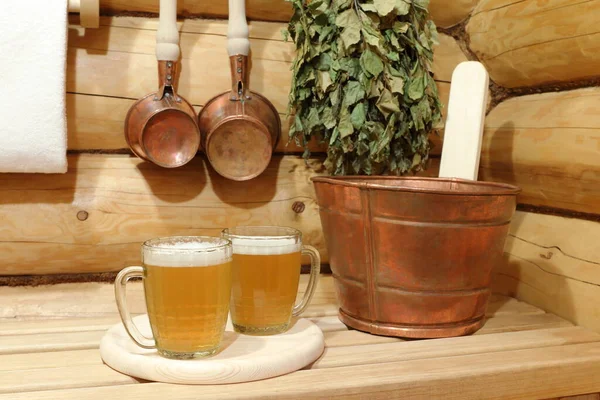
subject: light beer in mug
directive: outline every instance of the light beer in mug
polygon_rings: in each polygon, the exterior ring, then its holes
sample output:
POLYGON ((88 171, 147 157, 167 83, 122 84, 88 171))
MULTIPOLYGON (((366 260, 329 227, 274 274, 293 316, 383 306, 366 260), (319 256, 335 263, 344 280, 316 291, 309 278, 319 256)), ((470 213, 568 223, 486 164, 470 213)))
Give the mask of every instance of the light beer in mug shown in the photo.
MULTIPOLYGON (((229 311, 232 267, 231 245, 228 240, 218 238, 198 237, 173 237, 146 241, 142 247, 142 269, 137 271, 143 278, 146 304, 154 343, 148 347, 156 347, 161 355, 172 358, 188 358, 213 354, 217 350, 222 339, 229 311)), ((131 337, 135 340, 135 333, 130 332, 131 337)))
POLYGON ((237 227, 223 231, 223 237, 231 240, 233 247, 232 289, 231 302, 231 317, 235 331, 247 334, 262 335, 276 334, 288 330, 292 315, 299 315, 309 303, 315 288, 320 266, 320 262, 317 251, 302 244, 300 232, 292 228, 276 227, 237 227), (303 252, 312 256, 313 264, 309 286, 301 303, 294 307, 297 294, 301 269, 301 256, 303 252))

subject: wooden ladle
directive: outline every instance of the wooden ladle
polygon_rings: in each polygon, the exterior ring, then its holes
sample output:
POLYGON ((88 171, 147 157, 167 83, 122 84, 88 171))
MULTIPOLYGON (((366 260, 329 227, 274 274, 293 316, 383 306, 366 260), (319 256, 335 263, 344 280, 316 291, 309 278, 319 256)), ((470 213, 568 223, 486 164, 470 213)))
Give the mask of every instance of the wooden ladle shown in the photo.
POLYGON ((176 23, 176 16, 177 0, 160 0, 160 9, 159 26, 156 39, 156 52, 158 63, 159 88, 157 92, 149 94, 136 102, 130 109, 125 120, 125 137, 130 148, 139 157, 163 167, 170 168, 182 166, 191 160, 197 153, 200 143, 200 135, 196 120, 195 112, 191 104, 177 94, 174 85, 180 53, 179 42, 179 34, 176 23))

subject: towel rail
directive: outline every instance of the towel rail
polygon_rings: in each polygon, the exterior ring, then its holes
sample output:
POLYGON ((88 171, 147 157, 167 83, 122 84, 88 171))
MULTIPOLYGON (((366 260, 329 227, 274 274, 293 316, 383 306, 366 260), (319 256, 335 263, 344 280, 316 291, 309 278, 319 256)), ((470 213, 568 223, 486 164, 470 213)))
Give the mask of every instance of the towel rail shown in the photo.
POLYGON ((99 28, 99 0, 68 0, 68 11, 74 13, 80 13, 80 23, 83 27, 88 28, 99 28))

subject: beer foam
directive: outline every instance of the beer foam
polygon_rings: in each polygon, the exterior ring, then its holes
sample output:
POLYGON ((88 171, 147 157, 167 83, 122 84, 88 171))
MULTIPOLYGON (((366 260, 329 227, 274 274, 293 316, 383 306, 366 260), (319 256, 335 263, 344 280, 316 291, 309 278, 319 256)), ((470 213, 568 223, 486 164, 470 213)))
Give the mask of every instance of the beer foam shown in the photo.
POLYGON ((218 247, 226 244, 225 240, 216 239, 212 242, 206 242, 195 240, 183 240, 168 242, 161 242, 155 245, 145 246, 142 251, 144 264, 165 267, 206 267, 225 263, 231 261, 231 249, 224 247, 218 247))
POLYGON ((296 238, 258 237, 232 237, 231 239, 234 253, 248 255, 282 255, 301 251, 302 246, 301 243, 296 243, 296 238))

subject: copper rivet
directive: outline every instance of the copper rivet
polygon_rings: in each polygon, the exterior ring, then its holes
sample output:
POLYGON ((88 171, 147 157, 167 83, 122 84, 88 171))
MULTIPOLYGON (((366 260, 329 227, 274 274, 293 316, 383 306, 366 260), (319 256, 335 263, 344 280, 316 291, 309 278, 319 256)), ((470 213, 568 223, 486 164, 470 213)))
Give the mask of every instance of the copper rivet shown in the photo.
POLYGON ((239 56, 238 58, 238 62, 239 60, 241 62, 243 58, 241 57, 243 56, 239 56))
POLYGON ((294 212, 298 214, 303 212, 305 209, 305 205, 304 203, 300 201, 297 201, 293 203, 292 208, 294 212))
POLYGON ((89 215, 88 212, 84 211, 79 211, 77 214, 77 216, 78 220, 83 221, 87 220, 89 215))
POLYGON ((170 80, 172 79, 172 76, 171 75, 167 75, 167 79, 170 80))

